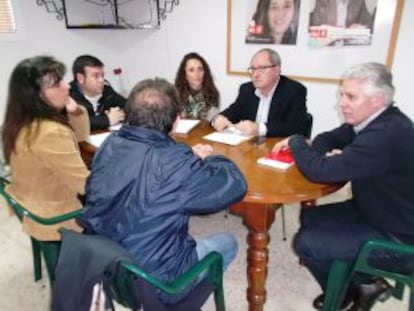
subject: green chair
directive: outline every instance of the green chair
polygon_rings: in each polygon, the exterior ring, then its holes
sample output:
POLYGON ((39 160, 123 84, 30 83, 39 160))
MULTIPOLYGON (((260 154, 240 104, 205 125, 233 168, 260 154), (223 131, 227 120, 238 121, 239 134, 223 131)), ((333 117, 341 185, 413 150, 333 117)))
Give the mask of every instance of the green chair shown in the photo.
POLYGON ((361 272, 395 281, 395 285, 393 291, 393 296, 398 299, 402 299, 405 285, 411 290, 410 296, 409 311, 414 311, 414 271, 407 275, 388 271, 374 267, 369 264, 368 259, 372 251, 377 250, 387 250, 412 255, 414 256, 414 246, 379 240, 370 240, 365 243, 359 253, 355 263, 348 263, 343 261, 337 260, 331 265, 325 298, 323 311, 333 311, 340 310, 341 303, 347 288, 356 272, 361 272))
POLYGON ((172 282, 168 283, 163 282, 147 273, 134 264, 125 262, 121 262, 119 266, 118 271, 113 279, 109 290, 113 298, 123 305, 134 310, 139 310, 142 306, 144 311, 149 310, 165 311, 188 310, 199 310, 212 291, 214 291, 214 298, 217 311, 225 311, 225 308, 222 275, 223 277, 222 264, 222 256, 216 252, 211 252, 197 264, 184 274, 172 282), (197 286, 187 298, 174 305, 163 305, 157 297, 156 288, 168 294, 180 294, 197 280, 201 273, 206 275, 206 279, 197 286), (139 293, 133 293, 138 288, 139 293), (140 297, 138 302, 136 296, 140 297))
MULTIPOLYGON (((42 253, 49 276, 49 279, 52 284, 55 278, 54 272, 59 254, 61 242, 57 241, 39 241, 30 236, 33 256, 34 276, 35 281, 40 280, 42 276, 41 261, 41 255, 42 253)), ((22 221, 23 217, 27 217, 40 224, 45 225, 54 225, 71 219, 76 217, 80 214, 80 210, 73 211, 65 214, 49 218, 40 217, 30 212, 14 200, 5 190, 6 187, 10 182, 0 176, 0 193, 5 199, 20 221, 22 221)))

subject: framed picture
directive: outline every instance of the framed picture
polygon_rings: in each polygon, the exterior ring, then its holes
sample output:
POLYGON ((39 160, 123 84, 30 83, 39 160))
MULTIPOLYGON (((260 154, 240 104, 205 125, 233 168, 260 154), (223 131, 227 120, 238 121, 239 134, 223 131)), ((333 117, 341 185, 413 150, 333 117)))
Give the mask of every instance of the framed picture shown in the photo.
POLYGON ((66 25, 69 29, 73 28, 120 29, 141 29, 158 28, 160 24, 158 12, 157 2, 153 1, 131 0, 105 0, 62 0, 66 25))
POLYGON ((282 60, 282 73, 296 79, 307 81, 337 83, 341 74, 348 68, 359 63, 371 61, 383 63, 391 68, 392 64, 404 0, 250 0, 228 0, 227 45, 227 73, 231 75, 247 75, 247 69, 251 58, 255 52, 262 48, 272 48, 279 52, 282 60), (282 15, 284 20, 278 20, 282 15))

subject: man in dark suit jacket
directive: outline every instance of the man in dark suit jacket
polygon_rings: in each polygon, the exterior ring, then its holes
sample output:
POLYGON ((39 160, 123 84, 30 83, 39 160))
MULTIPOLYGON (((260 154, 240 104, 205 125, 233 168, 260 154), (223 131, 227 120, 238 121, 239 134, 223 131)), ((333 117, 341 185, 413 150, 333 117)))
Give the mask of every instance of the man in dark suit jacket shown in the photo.
MULTIPOLYGON (((391 73, 384 65, 376 63, 365 63, 351 68, 343 75, 339 93, 339 104, 346 122, 334 130, 320 134, 309 144, 303 136, 295 135, 275 145, 274 151, 289 147, 299 168, 306 177, 315 182, 351 182, 353 197, 349 200, 309 209, 302 209, 301 214, 301 227, 294 240, 294 248, 303 263, 310 271, 325 292, 330 266, 335 259, 353 262, 364 242, 370 239, 381 239, 401 242, 414 245, 414 164, 414 130, 412 121, 396 107, 392 105, 394 90, 391 73)), ((389 292, 390 285, 383 279, 372 279, 365 275, 357 275, 353 282, 343 303, 343 309, 354 300, 352 311, 370 310, 375 301, 389 292)), ((412 273, 414 269, 414 257, 395 252, 373 252, 370 256, 372 264, 403 273, 412 273)), ((318 309, 323 308, 323 294, 314 299, 314 307, 318 309)))
POLYGON ((115 91, 104 79, 104 64, 96 57, 89 55, 81 55, 75 59, 72 68, 74 80, 70 84, 70 96, 79 104, 83 106, 87 109, 89 117, 91 130, 107 129, 110 125, 114 125, 124 120, 124 113, 123 108, 127 100, 115 91))
POLYGON ((307 131, 306 112, 307 114, 306 101, 307 89, 300 83, 280 75, 281 69, 281 62, 279 54, 275 51, 271 49, 260 49, 253 57, 250 64, 249 72, 251 76, 252 82, 245 83, 240 86, 239 94, 235 102, 215 117, 211 123, 216 130, 220 131, 233 124, 239 130, 245 135, 254 136, 280 136, 285 137, 296 133, 305 135, 307 131))

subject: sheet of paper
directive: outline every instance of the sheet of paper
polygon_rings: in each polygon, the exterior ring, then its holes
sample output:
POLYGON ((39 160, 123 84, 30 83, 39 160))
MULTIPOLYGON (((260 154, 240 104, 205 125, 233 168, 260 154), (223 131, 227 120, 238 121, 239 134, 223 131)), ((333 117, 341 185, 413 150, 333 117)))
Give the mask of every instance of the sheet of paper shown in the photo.
POLYGON ((241 134, 238 130, 233 127, 231 127, 219 132, 215 132, 210 134, 203 137, 204 139, 212 141, 226 144, 234 146, 239 144, 252 138, 252 136, 246 136, 241 134))
POLYGON ((104 133, 103 133, 92 135, 89 136, 89 140, 87 141, 93 145, 98 148, 103 142, 110 134, 110 132, 106 132, 104 133))
POLYGON ((182 134, 186 134, 190 132, 194 127, 200 123, 200 120, 182 119, 180 119, 177 126, 175 130, 175 133, 182 134))
POLYGON ((122 123, 118 123, 118 124, 113 125, 109 127, 110 131, 115 131, 120 129, 122 125, 122 123))

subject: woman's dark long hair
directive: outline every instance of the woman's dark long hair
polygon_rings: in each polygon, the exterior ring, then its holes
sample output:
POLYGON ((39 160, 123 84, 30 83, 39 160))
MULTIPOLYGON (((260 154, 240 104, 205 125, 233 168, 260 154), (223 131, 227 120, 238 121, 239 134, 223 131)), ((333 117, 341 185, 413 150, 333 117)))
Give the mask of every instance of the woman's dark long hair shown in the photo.
MULTIPOLYGON (((10 78, 5 118, 2 130, 3 150, 6 163, 9 163, 11 154, 15 149, 17 137, 22 128, 37 120, 47 119, 52 120, 70 127, 67 118, 66 114, 58 111, 46 103, 41 94, 45 82, 47 81, 48 85, 58 83, 61 81, 65 73, 65 68, 64 64, 49 56, 37 56, 21 61, 14 69, 10 78)), ((29 135, 27 135, 28 144, 30 147, 29 135)))
POLYGON ((201 62, 204 70, 204 77, 202 87, 203 94, 205 97, 208 107, 213 107, 211 106, 219 107, 219 93, 214 83, 210 68, 204 58, 197 53, 192 52, 185 55, 182 60, 180 64, 176 75, 175 82, 175 86, 178 91, 180 103, 185 103, 190 95, 191 93, 191 88, 186 78, 185 68, 187 63, 190 59, 195 59, 201 62))

